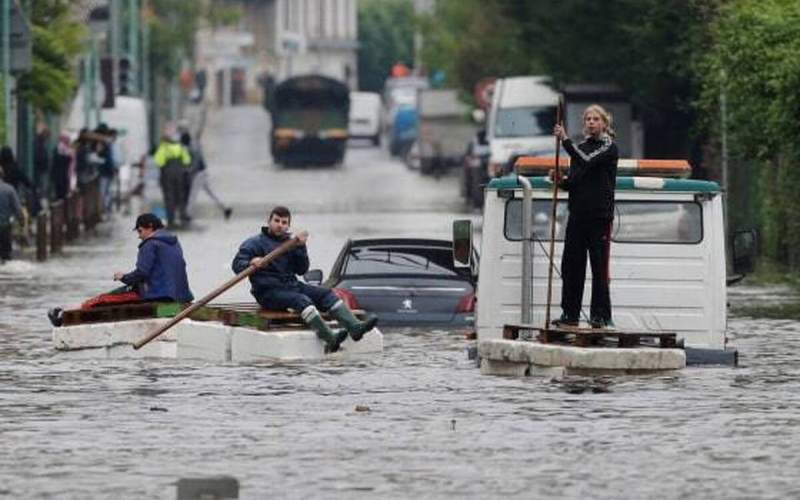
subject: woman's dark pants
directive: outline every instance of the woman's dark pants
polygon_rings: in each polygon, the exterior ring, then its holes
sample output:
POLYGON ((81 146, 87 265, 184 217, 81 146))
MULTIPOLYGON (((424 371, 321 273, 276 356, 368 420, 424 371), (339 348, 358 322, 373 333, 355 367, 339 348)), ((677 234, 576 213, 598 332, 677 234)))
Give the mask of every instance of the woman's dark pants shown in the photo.
POLYGON ((611 321, 611 307, 609 289, 609 269, 611 221, 600 219, 581 219, 570 217, 568 221, 561 267, 563 284, 561 306, 565 317, 570 320, 579 320, 585 281, 587 254, 592 272, 592 293, 590 315, 592 319, 601 319, 607 322, 611 321))

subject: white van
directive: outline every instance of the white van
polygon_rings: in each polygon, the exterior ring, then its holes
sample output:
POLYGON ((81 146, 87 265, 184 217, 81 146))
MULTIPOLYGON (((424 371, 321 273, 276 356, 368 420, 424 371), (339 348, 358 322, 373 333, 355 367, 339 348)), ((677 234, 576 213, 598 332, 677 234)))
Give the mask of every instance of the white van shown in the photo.
MULTIPOLYGON (((618 331, 674 332, 685 343, 688 363, 736 364, 737 355, 727 344, 726 255, 722 192, 715 182, 683 178, 691 171, 687 162, 667 160, 620 160, 616 188, 615 216, 612 233, 610 272, 613 320, 618 331)), ((532 167, 523 178, 515 174, 491 180, 486 188, 482 222, 481 255, 477 293, 476 327, 478 340, 503 338, 504 324, 519 324, 527 314, 532 325, 544 326, 546 314, 552 197, 552 182, 541 174, 554 167, 554 158, 533 158, 525 167, 532 167), (524 278, 523 182, 526 178, 532 187, 532 241, 527 252, 532 255, 532 273, 524 278), (529 305, 524 303, 526 295, 531 297, 529 305)), ((567 193, 559 193, 553 261, 555 265, 550 319, 560 316, 561 281, 559 272, 567 214, 567 193)), ((740 255, 734 255, 734 272, 747 272, 752 264, 754 234, 750 233, 751 241, 739 247, 740 255)), ((472 241, 463 239, 471 232, 463 228, 454 231, 454 248, 466 248, 472 241)), ((586 321, 591 292, 591 273, 587 271, 587 281, 584 290, 582 321, 586 321)))
POLYGON ((544 76, 521 76, 498 79, 495 83, 487 128, 487 139, 490 147, 489 170, 490 178, 499 174, 512 155, 525 154, 537 156, 551 156, 555 154, 555 141, 553 137, 553 128, 555 124, 559 94, 549 86, 549 78, 544 76))
POLYGON ((348 128, 350 138, 369 138, 375 146, 380 144, 381 130, 381 120, 382 106, 380 94, 369 92, 350 92, 350 99, 349 123, 348 128))

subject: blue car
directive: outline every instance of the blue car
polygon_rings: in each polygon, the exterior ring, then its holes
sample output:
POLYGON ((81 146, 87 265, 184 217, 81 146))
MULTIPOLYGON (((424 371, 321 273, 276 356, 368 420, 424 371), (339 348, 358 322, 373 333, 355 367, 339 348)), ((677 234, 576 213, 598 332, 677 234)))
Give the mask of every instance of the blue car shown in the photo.
MULTIPOLYGON (((452 242, 447 240, 406 238, 348 240, 339 255, 324 285, 330 288, 353 309, 362 309, 379 317, 381 325, 403 326, 422 325, 474 326, 475 288, 477 281, 477 254, 473 255, 471 268, 460 269, 454 268, 452 242)), ((307 281, 321 281, 322 273, 318 269, 307 274, 307 281)))

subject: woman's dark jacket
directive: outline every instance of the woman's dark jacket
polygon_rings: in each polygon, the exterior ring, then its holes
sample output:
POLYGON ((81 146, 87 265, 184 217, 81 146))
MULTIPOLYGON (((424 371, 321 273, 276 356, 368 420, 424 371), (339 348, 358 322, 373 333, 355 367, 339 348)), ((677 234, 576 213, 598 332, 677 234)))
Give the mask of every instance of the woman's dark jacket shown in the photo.
POLYGON ((611 137, 605 134, 599 138, 590 137, 577 146, 569 139, 565 139, 562 143, 564 148, 571 157, 569 175, 560 185, 569 192, 569 200, 568 204, 570 216, 582 219, 593 219, 612 220, 614 216, 614 192, 615 188, 618 158, 618 150, 611 137))
POLYGON ((175 236, 163 229, 159 229, 151 236, 140 243, 137 259, 136 268, 122 277, 121 281, 127 285, 135 286, 139 294, 144 300, 157 299, 169 299, 179 302, 189 302, 193 300, 193 296, 189 288, 185 262, 180 244, 175 236))
MULTIPOLYGON (((296 276, 306 273, 309 267, 309 261, 306 245, 299 245, 273 260, 265 267, 252 274, 249 278, 252 286, 251 291, 255 295, 270 289, 283 288, 297 282, 296 276)), ((256 257, 263 257, 292 237, 289 233, 279 238, 269 232, 267 227, 263 227, 260 234, 250 237, 242 243, 232 263, 232 270, 238 274, 249 266, 252 259, 256 257)))

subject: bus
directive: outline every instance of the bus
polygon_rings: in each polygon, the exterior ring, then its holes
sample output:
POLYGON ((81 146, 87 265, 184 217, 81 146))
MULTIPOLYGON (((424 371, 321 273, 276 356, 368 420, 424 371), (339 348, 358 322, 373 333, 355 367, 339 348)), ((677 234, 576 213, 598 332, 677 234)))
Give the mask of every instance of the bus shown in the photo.
POLYGON ((342 82, 320 75, 307 75, 290 78, 276 86, 269 100, 269 110, 272 118, 271 151, 275 163, 286 166, 311 164, 316 165, 337 165, 343 162, 348 136, 348 125, 350 101, 349 96, 349 88, 342 82))

